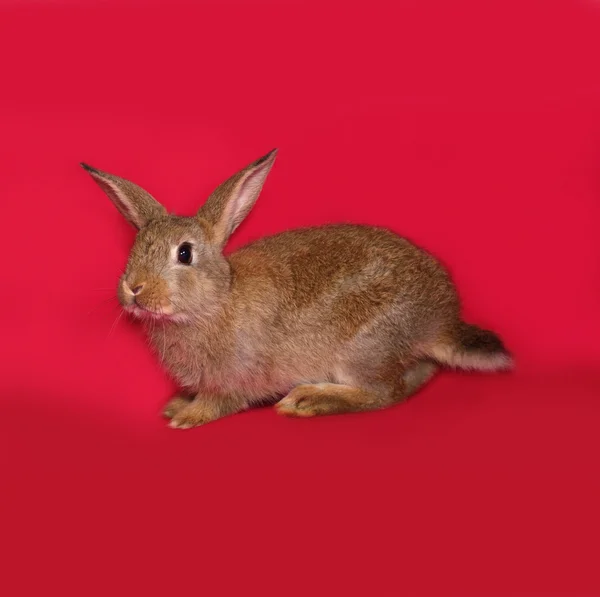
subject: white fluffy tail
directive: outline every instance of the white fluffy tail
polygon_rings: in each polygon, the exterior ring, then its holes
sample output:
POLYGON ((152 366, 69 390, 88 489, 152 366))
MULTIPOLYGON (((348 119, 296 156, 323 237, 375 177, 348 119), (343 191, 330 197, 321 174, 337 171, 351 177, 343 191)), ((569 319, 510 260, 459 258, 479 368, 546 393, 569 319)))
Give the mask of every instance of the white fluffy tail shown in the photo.
POLYGON ((488 371, 510 370, 514 364, 512 357, 506 349, 498 335, 492 332, 467 323, 461 322, 458 327, 452 341, 438 343, 431 348, 429 355, 439 363, 453 368, 469 370, 488 371))

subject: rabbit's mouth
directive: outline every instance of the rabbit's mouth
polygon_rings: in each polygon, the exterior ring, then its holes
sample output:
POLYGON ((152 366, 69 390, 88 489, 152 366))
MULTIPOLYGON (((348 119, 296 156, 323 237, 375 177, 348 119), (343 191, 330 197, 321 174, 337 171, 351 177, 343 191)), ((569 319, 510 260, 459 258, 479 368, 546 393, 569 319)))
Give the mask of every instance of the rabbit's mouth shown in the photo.
POLYGON ((132 304, 125 308, 130 313, 137 318, 142 319, 163 320, 170 320, 174 315, 171 307, 160 307, 157 309, 151 309, 145 306, 141 306, 138 304, 132 304))

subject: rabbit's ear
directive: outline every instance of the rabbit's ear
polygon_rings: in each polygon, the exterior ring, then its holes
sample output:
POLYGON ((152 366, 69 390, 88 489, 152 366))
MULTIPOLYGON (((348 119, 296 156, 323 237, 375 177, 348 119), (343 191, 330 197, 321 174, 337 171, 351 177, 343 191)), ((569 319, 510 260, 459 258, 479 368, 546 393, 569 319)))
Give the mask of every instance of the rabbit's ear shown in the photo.
POLYGON ((92 177, 105 192, 123 216, 139 230, 150 221, 159 218, 167 213, 164 207, 142 188, 127 180, 98 170, 82 162, 81 165, 92 177))
POLYGON ((226 243, 232 233, 248 214, 258 197, 268 174, 275 160, 277 150, 275 149, 269 153, 234 175, 215 189, 199 211, 198 216, 211 224, 215 243, 222 246, 226 243))

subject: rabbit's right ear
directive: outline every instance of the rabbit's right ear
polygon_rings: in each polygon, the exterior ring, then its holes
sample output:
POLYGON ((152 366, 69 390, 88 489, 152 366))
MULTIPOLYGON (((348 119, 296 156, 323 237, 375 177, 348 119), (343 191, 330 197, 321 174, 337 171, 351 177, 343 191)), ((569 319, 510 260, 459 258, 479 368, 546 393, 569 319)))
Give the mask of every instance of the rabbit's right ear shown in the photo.
POLYGON ((167 210, 146 191, 132 182, 96 169, 82 162, 81 165, 104 191, 115 205, 121 214, 139 230, 150 221, 158 218, 167 214, 167 210))

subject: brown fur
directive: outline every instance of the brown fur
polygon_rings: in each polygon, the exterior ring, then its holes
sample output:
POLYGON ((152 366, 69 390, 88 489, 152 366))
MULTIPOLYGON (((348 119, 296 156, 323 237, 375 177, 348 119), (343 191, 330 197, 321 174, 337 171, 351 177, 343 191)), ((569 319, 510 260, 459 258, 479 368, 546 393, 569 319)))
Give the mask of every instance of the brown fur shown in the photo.
POLYGON ((441 365, 487 370, 507 368, 512 362, 497 335, 461 322, 459 300, 449 276, 432 256, 384 228, 340 224, 287 231, 249 244, 226 258, 221 251, 232 233, 251 209, 275 159, 273 151, 217 187, 195 217, 186 218, 170 215, 148 194, 130 182, 85 166, 121 211, 139 230, 124 274, 119 283, 118 297, 126 310, 144 321, 154 347, 185 393, 171 400, 163 412, 174 428, 189 428, 238 412, 269 398, 279 399, 278 412, 292 416, 308 416, 379 409, 404 400, 428 381, 441 365), (187 266, 177 262, 177 248, 184 242, 193 244, 193 263, 187 266))

